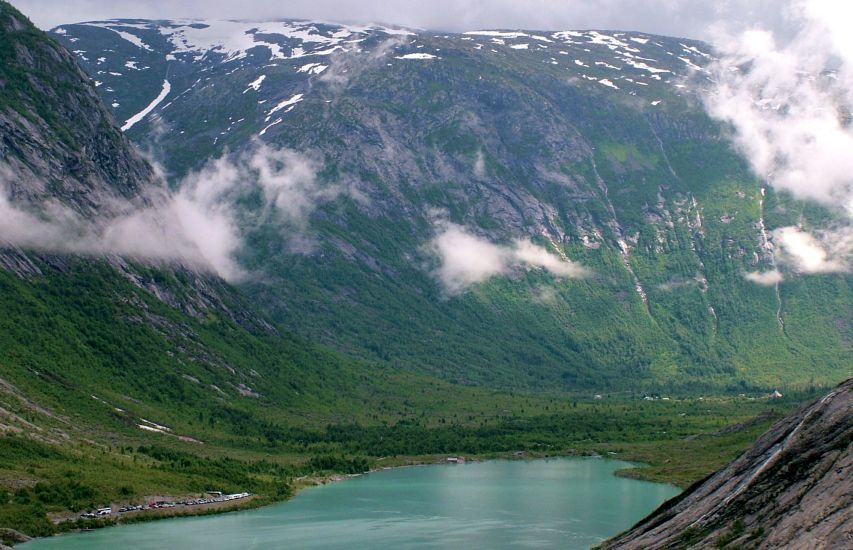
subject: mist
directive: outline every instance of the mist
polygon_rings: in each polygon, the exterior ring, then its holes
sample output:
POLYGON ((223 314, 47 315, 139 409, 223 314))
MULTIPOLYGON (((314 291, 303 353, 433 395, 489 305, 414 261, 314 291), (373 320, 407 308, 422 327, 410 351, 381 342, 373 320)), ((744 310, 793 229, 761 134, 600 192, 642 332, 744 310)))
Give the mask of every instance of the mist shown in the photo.
MULTIPOLYGON (((736 147, 749 161, 755 173, 778 191, 790 193, 794 198, 819 202, 839 214, 847 226, 820 231, 801 226, 777 228, 772 235, 779 263, 799 273, 824 273, 848 271, 853 244, 850 237, 853 214, 853 132, 851 128, 851 106, 853 102, 853 37, 849 32, 849 23, 853 18, 853 5, 825 0, 790 0, 781 11, 789 27, 797 30, 788 37, 763 27, 734 33, 723 27, 717 27, 715 42, 721 58, 710 69, 715 83, 704 98, 708 113, 732 127, 736 147)), ((773 277, 750 278, 761 285, 773 277)))
POLYGON ((769 271, 759 272, 747 272, 743 274, 745 279, 756 284, 763 286, 774 286, 780 283, 784 280, 784 275, 779 271, 775 269, 769 271))
POLYGON ((308 225, 309 216, 318 205, 346 191, 342 187, 321 185, 315 177, 322 164, 311 156, 286 149, 277 149, 255 142, 247 153, 236 156, 224 156, 209 162, 201 169, 186 176, 172 193, 154 185, 146 192, 146 207, 116 200, 109 204, 109 214, 96 219, 85 218, 69 207, 53 201, 35 206, 15 203, 8 198, 8 183, 16 176, 7 169, 0 171, 0 241, 7 245, 53 253, 68 253, 95 256, 116 255, 153 263, 176 264, 217 275, 231 282, 239 281, 247 275, 235 258, 243 244, 243 232, 252 225, 272 221, 287 231, 286 238, 298 238, 308 225), (234 206, 240 197, 259 196, 262 204, 260 210, 248 221, 234 206))
POLYGON ((324 82, 332 93, 340 94, 365 71, 372 69, 385 62, 387 57, 397 48, 407 43, 409 39, 403 30, 401 34, 396 34, 384 40, 370 50, 367 55, 363 55, 363 51, 357 48, 351 51, 335 52, 330 58, 330 63, 327 69, 319 76, 319 81, 324 82))
POLYGON ((515 268, 537 268, 542 269, 559 278, 574 277, 582 277, 588 274, 588 270, 579 264, 553 254, 544 248, 524 239, 517 239, 508 245, 499 245, 472 233, 460 225, 441 220, 435 223, 437 232, 427 249, 438 259, 439 264, 433 273, 447 293, 451 295, 461 294, 473 285, 484 282, 493 277, 507 274, 515 268))

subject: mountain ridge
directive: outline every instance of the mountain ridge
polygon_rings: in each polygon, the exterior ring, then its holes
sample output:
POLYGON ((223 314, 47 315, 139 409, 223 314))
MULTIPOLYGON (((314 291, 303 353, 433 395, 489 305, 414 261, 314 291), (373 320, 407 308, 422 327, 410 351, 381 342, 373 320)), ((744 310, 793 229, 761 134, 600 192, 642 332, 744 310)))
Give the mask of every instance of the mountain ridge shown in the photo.
POLYGON ((797 201, 757 180, 727 139, 727 129, 710 119, 700 105, 712 55, 698 42, 635 33, 504 31, 390 33, 381 29, 290 22, 214 23, 133 21, 61 26, 54 36, 74 50, 122 121, 129 119, 161 94, 166 73, 173 90, 127 133, 162 158, 172 182, 222 155, 231 160, 257 144, 307 155, 315 167, 302 225, 271 219, 260 222, 251 210, 238 210, 243 242, 239 260, 265 282, 240 285, 270 316, 302 336, 356 356, 468 384, 567 389, 607 387, 645 391, 652 387, 764 388, 836 381, 849 372, 849 278, 843 275, 802 276, 788 268, 782 285, 760 286, 744 278, 775 269, 772 230, 783 225, 832 223, 832 212, 797 201), (463 261, 461 276, 448 282, 440 237, 452 229, 506 261, 488 276, 475 275, 463 261), (592 275, 575 280, 514 258, 518 241, 585 266, 592 275), (806 361, 802 369, 785 368, 792 361, 806 361))
POLYGON ((112 198, 131 198, 138 194, 139 188, 153 179, 151 170, 130 147, 127 138, 115 129, 111 117, 103 107, 88 78, 80 69, 73 55, 53 42, 42 40, 40 34, 18 19, 15 13, 2 12, 3 42, 0 46, 3 103, 8 106, 0 120, 3 138, 1 151, 7 171, 11 170, 14 177, 3 174, 12 197, 35 203, 50 198, 90 215, 112 198), (55 152, 55 156, 43 156, 39 154, 48 151, 55 152), (55 109, 56 105, 64 105, 65 109, 55 109))

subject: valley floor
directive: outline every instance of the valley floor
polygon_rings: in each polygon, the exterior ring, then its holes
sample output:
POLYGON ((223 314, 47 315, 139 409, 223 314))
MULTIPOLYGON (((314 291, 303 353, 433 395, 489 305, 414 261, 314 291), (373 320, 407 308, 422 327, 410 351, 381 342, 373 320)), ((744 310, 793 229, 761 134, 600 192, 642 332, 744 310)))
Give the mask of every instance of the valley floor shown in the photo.
MULTIPOLYGON (((645 463, 644 467, 622 471, 622 475, 685 487, 725 464, 751 443, 774 420, 796 405, 796 400, 716 398, 653 401, 621 399, 587 400, 515 396, 520 413, 439 425, 409 422, 330 426, 300 432, 299 439, 261 442, 247 438, 229 445, 198 445, 157 434, 122 435, 102 433, 87 441, 55 445, 16 435, 5 435, 0 442, 0 526, 31 536, 45 536, 65 531, 109 525, 119 522, 142 521, 181 514, 206 514, 258 506, 290 498, 299 489, 375 469, 446 461, 450 455, 476 460, 511 458, 519 459, 592 454, 645 463), (80 519, 81 513, 116 503, 123 505, 149 502, 149 495, 173 495, 174 500, 214 490, 230 493, 249 492, 256 496, 231 506, 208 509, 166 509, 107 518, 80 519)), ((10 534, 4 542, 15 542, 10 534)))

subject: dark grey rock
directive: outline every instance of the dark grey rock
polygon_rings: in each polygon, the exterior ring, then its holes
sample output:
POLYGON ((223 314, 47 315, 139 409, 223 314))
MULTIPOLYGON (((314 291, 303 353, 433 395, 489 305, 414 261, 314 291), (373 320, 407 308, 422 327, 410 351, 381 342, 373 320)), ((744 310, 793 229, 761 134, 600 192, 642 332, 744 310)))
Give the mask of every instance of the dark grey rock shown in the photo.
POLYGON ((629 531, 600 547, 609 550, 697 548, 814 549, 840 550, 853 547, 853 381, 851 378, 826 395, 773 425, 758 441, 727 466, 668 502, 629 531))

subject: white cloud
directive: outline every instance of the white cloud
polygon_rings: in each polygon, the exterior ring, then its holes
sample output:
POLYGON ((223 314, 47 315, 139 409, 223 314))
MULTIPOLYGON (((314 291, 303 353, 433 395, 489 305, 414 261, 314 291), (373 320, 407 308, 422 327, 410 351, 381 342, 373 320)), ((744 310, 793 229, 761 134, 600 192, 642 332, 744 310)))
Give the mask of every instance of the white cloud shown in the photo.
POLYGON ((273 149, 264 144, 256 144, 255 152, 248 160, 248 167, 258 173, 257 181, 263 192, 266 204, 275 207, 279 216, 300 228, 304 228, 307 224, 309 216, 320 202, 333 199, 343 191, 339 186, 321 186, 315 177, 321 167, 321 162, 302 153, 286 149, 273 149))
POLYGON ((322 187, 316 178, 320 163, 305 155, 285 149, 273 149, 263 144, 255 144, 249 152, 235 158, 221 157, 183 179, 176 192, 167 192, 161 187, 152 188, 146 197, 145 206, 116 202, 109 205, 110 214, 97 219, 84 218, 71 209, 56 202, 48 202, 37 206, 14 203, 9 200, 5 183, 15 177, 7 170, 0 171, 0 243, 50 252, 90 255, 118 255, 151 262, 178 263, 194 269, 212 272, 232 282, 246 275, 234 257, 242 246, 241 219, 234 206, 237 198, 259 190, 264 202, 260 215, 254 218, 255 222, 273 219, 286 225, 292 238, 298 238, 308 222, 308 217, 322 201, 332 199, 342 191, 339 187, 322 187))
POLYGON ((434 273, 449 294, 458 294, 475 284, 483 282, 495 276, 506 274, 516 267, 542 268, 559 277, 583 277, 588 271, 578 264, 551 254, 544 248, 522 239, 517 239, 510 245, 498 245, 471 233, 459 225, 443 221, 437 224, 438 232, 429 247, 439 260, 439 265, 434 273))
POLYGON ((744 278, 752 282, 762 286, 775 286, 784 280, 784 277, 780 271, 774 269, 769 271, 759 272, 748 272, 744 273, 744 278))
POLYGON ((851 104, 853 76, 848 63, 853 60, 853 52, 835 51, 824 25, 811 20, 801 36, 786 45, 778 45, 771 33, 756 30, 745 33, 721 46, 726 55, 715 67, 716 84, 706 99, 708 110, 714 116, 732 124, 736 132, 736 143, 746 156, 759 176, 768 178, 771 184, 800 198, 816 200, 832 204, 841 199, 849 199, 849 188, 853 178, 853 134, 841 112, 851 104), (838 67, 837 72, 829 72, 831 67, 838 67))
MULTIPOLYGON (((788 37, 760 28, 738 33, 719 32, 716 44, 722 58, 711 67, 714 83, 704 99, 710 115, 730 124, 735 132, 735 144, 749 161, 758 176, 765 179, 776 189, 786 191, 800 199, 817 201, 839 212, 849 226, 853 221, 853 131, 850 121, 853 110, 853 42, 848 25, 853 18, 853 4, 828 0, 790 0, 782 11, 794 32, 788 37)), ((796 227, 785 227, 773 232, 782 262, 802 273, 845 271, 851 250, 850 228, 843 228, 811 235, 796 227)))
POLYGON ((182 263, 194 268, 213 271, 227 280, 235 280, 245 275, 233 257, 242 244, 235 212, 231 202, 243 180, 239 165, 228 162, 224 157, 210 163, 200 171, 187 176, 175 193, 161 195, 152 199, 152 206, 140 209, 132 208, 120 215, 91 229, 92 238, 97 238, 97 244, 89 253, 111 253, 145 260, 182 263))
POLYGON ((843 272, 848 270, 847 258, 853 248, 852 232, 848 229, 821 232, 818 238, 796 227, 784 227, 773 231, 774 242, 780 250, 780 261, 803 273, 820 273, 843 272))
POLYGON ((49 252, 88 255, 118 255, 151 262, 177 263, 196 269, 213 272, 229 280, 236 280, 243 274, 232 257, 241 243, 233 214, 222 201, 222 188, 216 189, 223 179, 208 179, 195 174, 177 193, 169 194, 158 190, 150 194, 148 206, 138 207, 129 203, 111 204, 111 216, 98 219, 88 219, 67 207, 55 202, 44 204, 37 209, 31 205, 14 204, 7 198, 5 185, 0 186, 0 239, 4 244, 49 252))
POLYGON ((586 274, 586 270, 581 265, 559 257, 549 252, 544 248, 526 240, 517 239, 509 249, 511 263, 536 267, 540 267, 545 269, 554 275, 561 277, 581 277, 586 274))
POLYGON ((330 64, 318 79, 327 84, 333 93, 341 93, 353 81, 366 70, 376 67, 398 48, 409 42, 407 35, 395 35, 384 40, 377 46, 369 51, 369 55, 363 55, 364 50, 358 49, 346 51, 340 51, 333 54, 330 59, 330 64))
POLYGON ((481 150, 477 152, 474 164, 474 171, 475 175, 479 178, 484 178, 486 175, 486 168, 484 152, 481 150))
MULTIPOLYGON (((64 224, 52 223, 30 212, 12 205, 6 194, 5 186, 0 186, 0 242, 22 247, 35 247, 44 248, 51 251, 57 249, 64 240, 74 237, 78 232, 72 224, 64 224)), ((61 215, 64 211, 52 205, 45 206, 61 215)), ((74 217, 70 217, 70 221, 74 221, 74 217)))
POLYGON ((455 293, 461 292, 473 284, 485 281, 495 275, 504 273, 508 268, 506 251, 499 246, 493 244, 487 240, 468 233, 460 226, 449 224, 435 238, 432 244, 441 264, 435 272, 448 291, 455 293))

